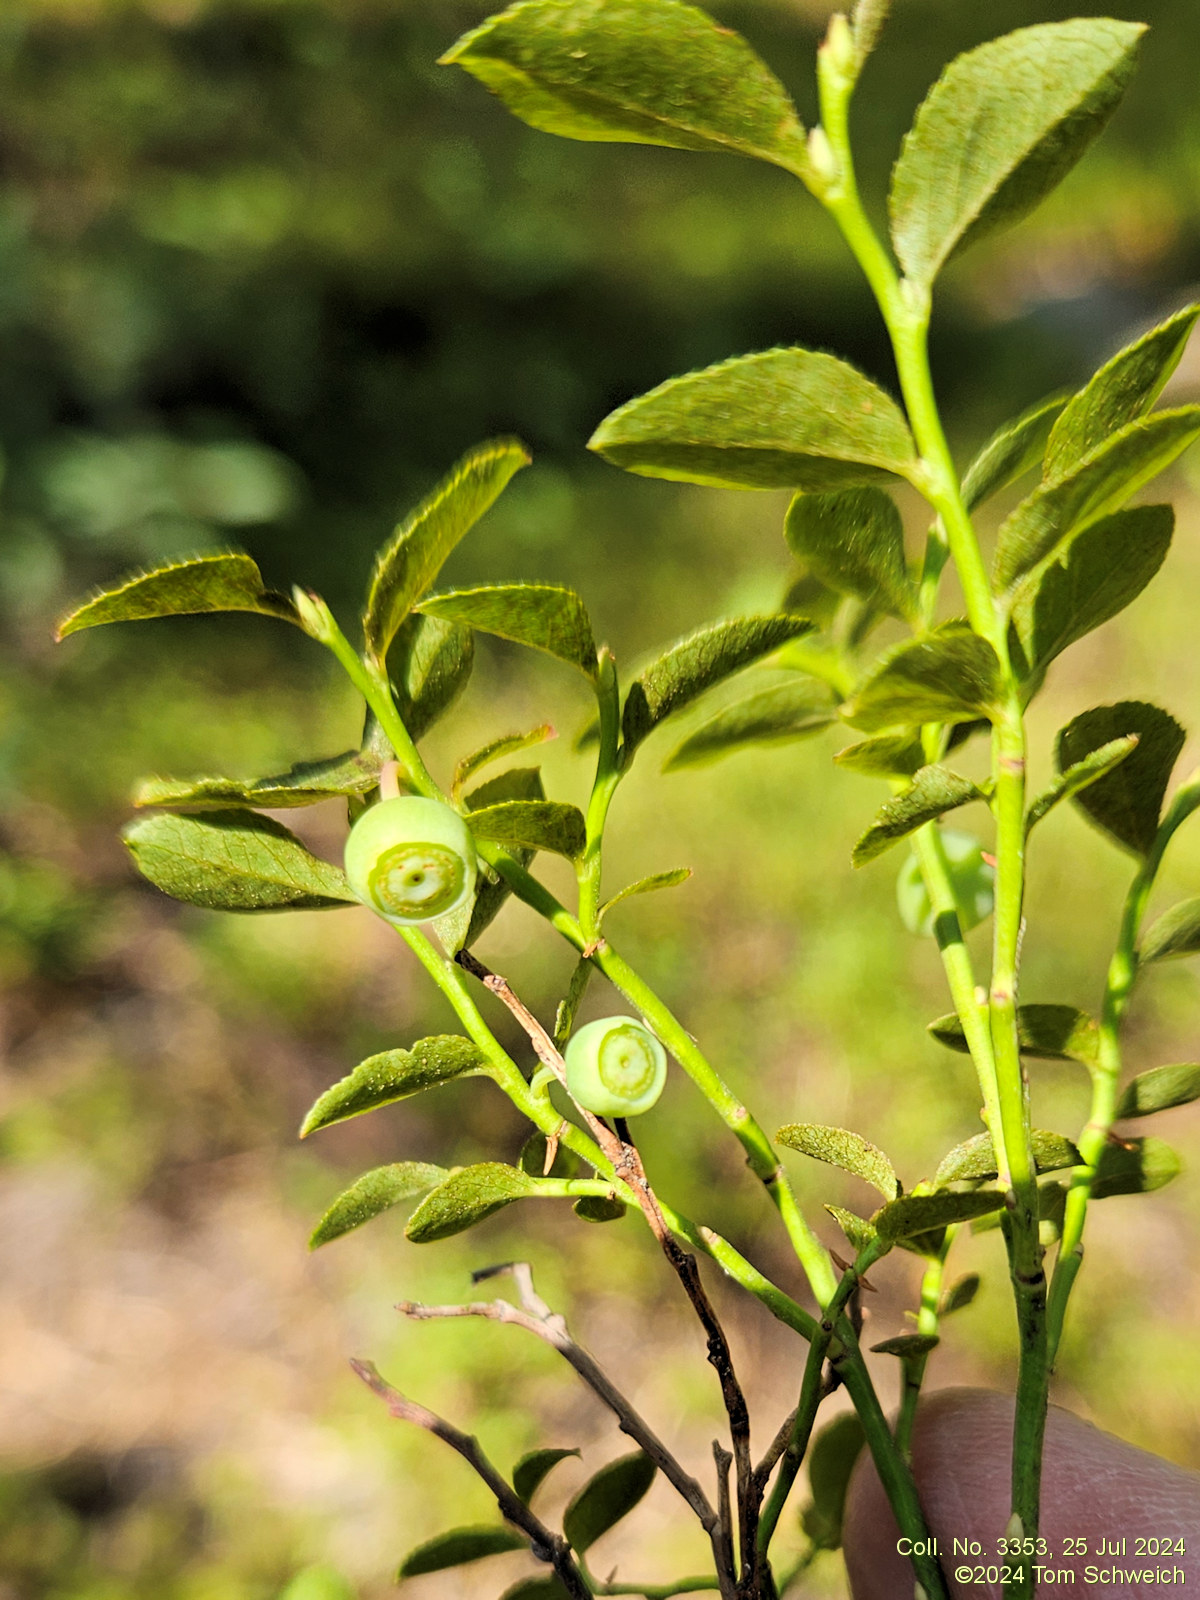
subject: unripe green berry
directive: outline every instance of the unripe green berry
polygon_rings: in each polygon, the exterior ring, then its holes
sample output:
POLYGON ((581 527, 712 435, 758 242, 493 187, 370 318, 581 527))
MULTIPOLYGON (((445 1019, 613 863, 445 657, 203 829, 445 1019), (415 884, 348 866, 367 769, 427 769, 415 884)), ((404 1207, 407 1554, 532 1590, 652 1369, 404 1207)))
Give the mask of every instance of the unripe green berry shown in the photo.
MULTIPOLYGON (((994 870, 983 858, 980 842, 972 835, 944 828, 940 837, 947 860, 961 927, 965 931, 976 926, 991 914, 994 901, 994 870)), ((925 936, 934 936, 935 918, 918 859, 914 851, 901 870, 897 884, 897 898, 901 919, 910 932, 925 936)))
POLYGON ((624 1015, 598 1019, 583 1026, 571 1037, 565 1052, 567 1087, 579 1105, 601 1116, 631 1116, 648 1111, 658 1101, 666 1081, 667 1063, 663 1046, 646 1028, 624 1015))
POLYGON ((473 894, 476 878, 475 842, 464 820, 444 802, 417 796, 403 796, 382 801, 365 812, 352 827, 345 849, 345 870, 351 887, 360 900, 395 925, 410 926, 428 922, 458 909, 473 894))

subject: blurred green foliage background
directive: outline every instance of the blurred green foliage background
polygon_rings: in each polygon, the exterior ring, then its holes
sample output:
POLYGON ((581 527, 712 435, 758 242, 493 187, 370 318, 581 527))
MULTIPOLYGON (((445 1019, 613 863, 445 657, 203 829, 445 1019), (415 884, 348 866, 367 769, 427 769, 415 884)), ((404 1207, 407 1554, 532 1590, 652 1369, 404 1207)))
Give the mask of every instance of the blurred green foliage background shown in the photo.
MULTIPOLYGON (((271 1600, 299 1572, 290 1600, 384 1596, 401 1552, 450 1523, 488 1515, 482 1491, 447 1451, 389 1421, 346 1372, 346 1355, 371 1355, 405 1389, 475 1429, 502 1466, 536 1442, 582 1444, 590 1468, 622 1449, 607 1420, 546 1352, 491 1326, 398 1327, 392 1300, 465 1298, 471 1267, 518 1255, 676 1446, 703 1470, 718 1400, 696 1333, 636 1223, 589 1228, 552 1208, 521 1208, 445 1246, 414 1248, 391 1217, 308 1259, 310 1223, 356 1171, 391 1159, 513 1159, 523 1130, 495 1091, 470 1081, 294 1145, 291 1133, 314 1095, 371 1051, 452 1026, 399 945, 362 913, 233 919, 178 908, 135 880, 115 836, 133 779, 147 772, 259 774, 354 742, 357 709, 311 645, 263 618, 147 624, 50 644, 52 621, 70 599, 133 565, 237 543, 279 584, 309 583, 350 618, 376 543, 465 447, 499 431, 523 435, 536 459, 452 561, 448 579, 545 578, 577 585, 622 662, 735 607, 775 604, 790 579, 778 496, 713 493, 622 477, 583 450, 604 412, 676 371, 779 342, 833 349, 889 381, 881 327, 831 228, 791 179, 739 159, 561 142, 527 130, 437 55, 488 9, 463 0, 10 0, 0 10, 0 628, 0 1038, 0 1597, 4 1600, 271 1600)), ((923 1024, 946 1009, 934 949, 898 930, 891 896, 897 857, 853 875, 848 850, 881 795, 830 766, 832 738, 663 779, 650 749, 621 797, 610 858, 613 885, 679 863, 698 869, 688 886, 622 912, 615 933, 770 1127, 797 1116, 856 1127, 888 1148, 908 1182, 979 1125, 965 1064, 928 1041, 923 1024)), ((1200 12, 1190 0, 1145 0, 1107 10, 1153 23, 1136 86, 1104 141, 1030 224, 979 249, 946 277, 936 328, 936 374, 959 449, 1047 390, 1078 380, 1130 335, 1189 298, 1200 275, 1200 12)), ((1200 1466, 1198 1118, 1181 1110, 1171 1127, 1191 1166, 1165 1195, 1108 1202, 1099 1214, 1059 1375, 1059 1399, 1144 1444, 1200 1466)), ((1144 602, 1060 662, 1034 720, 1041 776, 1052 729, 1088 703, 1142 694, 1200 727, 1196 648, 1200 507, 1183 469, 1175 552, 1144 602)), ((1054 814, 1034 855, 1025 976, 1028 997, 1094 1005, 1128 866, 1072 815, 1054 814)), ((861 87, 857 118, 866 187, 877 202, 913 107, 949 55, 1003 29, 1072 14, 1064 0, 903 0, 861 87)), ((797 1275, 738 1158, 681 1082, 644 1128, 647 1163, 680 1205, 716 1224, 798 1294, 797 1275)), ((587 706, 556 668, 485 641, 469 694, 429 743, 436 772, 489 736, 551 718, 565 735, 546 757, 551 794, 578 799, 587 773, 569 745, 587 706)), ((962 1247, 986 1288, 935 1358, 934 1381, 1008 1382, 1011 1335, 994 1235, 962 1247)), ((713 8, 750 37, 812 114, 810 60, 825 14, 812 0, 731 1, 713 8)), ((791 1404, 802 1355, 794 1340, 720 1288, 764 1440, 791 1404)), ((1154 973, 1132 1019, 1131 1064, 1195 1058, 1198 978, 1183 964, 1154 973)), ((481 949, 546 1017, 567 978, 567 953, 518 909, 506 912, 481 949)), ((665 1577, 704 1556, 660 1486, 610 1546, 624 1576, 665 1577)), ((1043 1126, 1077 1128, 1086 1096, 1073 1069, 1041 1066, 1034 1087, 1043 1126)), ((903 1330, 913 1272, 888 1261, 872 1311, 879 1338, 903 1330)), ((524 1567, 508 1558, 413 1593, 493 1596, 524 1567)), ((345 821, 327 806, 293 819, 315 846, 336 855, 345 821)), ((1200 849, 1194 831, 1176 847, 1166 889, 1197 891, 1200 849)), ((796 1159, 807 1202, 862 1198, 796 1159)), ((1200 353, 1173 380, 1176 396, 1200 390, 1200 353)), ((841 1594, 837 1562, 826 1561, 811 1592, 841 1594)))

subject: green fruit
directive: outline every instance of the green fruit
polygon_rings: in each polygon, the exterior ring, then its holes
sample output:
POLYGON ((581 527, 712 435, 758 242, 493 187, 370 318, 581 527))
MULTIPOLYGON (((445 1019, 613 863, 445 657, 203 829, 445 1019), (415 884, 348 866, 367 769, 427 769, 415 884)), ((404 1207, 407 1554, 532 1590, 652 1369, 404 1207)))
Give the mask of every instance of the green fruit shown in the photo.
POLYGON ((474 841, 465 821, 445 803, 415 795, 384 800, 366 811, 353 826, 346 843, 345 868, 350 885, 359 899, 393 924, 404 926, 426 923, 456 910, 473 894, 476 878, 476 853, 474 841))
POLYGON ((567 1087, 578 1104, 598 1115, 629 1116, 647 1112, 658 1101, 666 1081, 667 1061, 662 1045, 646 1028, 622 1015, 595 1020, 583 1026, 571 1037, 565 1052, 567 1087))
MULTIPOLYGON (((947 859, 961 927, 964 931, 976 926, 992 913, 994 901, 994 870, 983 858, 980 842, 969 834, 943 828, 941 838, 947 859)), ((926 936, 934 936, 934 915, 917 856, 914 851, 901 870, 897 884, 897 899, 901 919, 911 933, 926 936)))

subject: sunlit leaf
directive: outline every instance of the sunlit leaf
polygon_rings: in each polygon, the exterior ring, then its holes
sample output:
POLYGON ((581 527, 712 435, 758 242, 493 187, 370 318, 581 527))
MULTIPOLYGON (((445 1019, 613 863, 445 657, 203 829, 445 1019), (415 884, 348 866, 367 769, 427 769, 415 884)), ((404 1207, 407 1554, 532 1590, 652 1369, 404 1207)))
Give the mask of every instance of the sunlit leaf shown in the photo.
POLYGON ((1200 1099, 1200 1064, 1185 1063, 1168 1065, 1152 1069, 1135 1077, 1124 1090, 1116 1112, 1117 1119, 1142 1117, 1200 1099))
POLYGON ((776 1136, 777 1142, 820 1161, 837 1167, 867 1181, 889 1201, 899 1193, 899 1182, 891 1162, 881 1149, 858 1134, 841 1128, 796 1122, 780 1128, 776 1136))
POLYGON ((1160 916, 1150 927, 1141 940, 1138 959, 1143 963, 1147 963, 1191 955, 1200 951, 1200 897, 1181 902, 1160 916))
POLYGON ((841 1207, 827 1204, 823 1207, 834 1219, 842 1230, 857 1255, 875 1242, 877 1237, 876 1230, 867 1220, 841 1207))
MULTIPOLYGON (((474 899, 459 909, 436 921, 435 930, 444 947, 452 953, 473 945, 499 913, 511 892, 505 879, 480 873, 474 899)), ((535 801, 545 799, 540 769, 535 767, 510 769, 489 780, 467 795, 465 802, 468 813, 510 801, 535 801)), ((535 853, 532 849, 513 847, 509 853, 520 866, 527 866, 535 853)))
POLYGON ((617 905, 633 897, 680 885, 692 876, 692 868, 683 867, 669 870, 642 878, 622 888, 601 907, 599 915, 601 920, 617 905))
MULTIPOLYGON (((993 1139, 989 1133, 981 1133, 957 1146, 942 1159, 933 1181, 938 1188, 957 1182, 995 1179, 998 1175, 993 1139)), ((1040 1173, 1076 1166, 1083 1160, 1076 1146, 1063 1135, 1035 1128, 1031 1135, 1036 1170, 1040 1173)))
POLYGON ((315 1249, 355 1229, 405 1200, 423 1195, 448 1178, 445 1169, 423 1163, 403 1162, 380 1167, 363 1175, 337 1198, 318 1223, 309 1240, 309 1249, 315 1249))
POLYGON ((253 812, 232 810, 202 817, 161 813, 141 818, 127 825, 122 836, 140 873, 174 899, 209 908, 246 912, 285 909, 322 909, 358 903, 339 867, 313 856, 283 824, 253 812))
POLYGON ((403 620, 390 647, 388 664, 398 712, 412 739, 420 740, 456 701, 470 679, 474 658, 474 641, 470 628, 414 613, 403 620))
POLYGON ((869 379, 831 355, 794 348, 782 348, 738 358, 670 380, 612 413, 598 428, 588 445, 614 464, 639 474, 717 486, 749 489, 787 487, 815 491, 835 489, 889 475, 911 476, 917 472, 916 453, 905 419, 894 401, 869 379))
POLYGON ((961 624, 948 624, 932 633, 894 646, 876 663, 843 710, 847 722, 870 733, 897 726, 956 721, 987 715, 997 706, 1001 692, 999 664, 990 643, 961 624))
POLYGON ((416 1547, 402 1562, 397 1573, 397 1581, 459 1566, 494 1555, 529 1547, 529 1539, 512 1528, 501 1526, 472 1526, 451 1530, 416 1547))
POLYGON ((564 1460, 572 1457, 579 1458, 582 1452, 577 1448, 541 1448, 523 1455, 513 1468, 512 1477, 513 1486, 518 1496, 526 1506, 530 1504, 536 1491, 554 1467, 564 1460))
POLYGON ((199 557, 128 577, 113 587, 98 593, 61 619, 54 635, 60 640, 82 629, 114 622, 203 613, 248 612, 271 616, 294 623, 298 621, 294 606, 286 597, 266 589, 256 563, 248 556, 237 552, 199 557))
MULTIPOLYGON (((505 735, 491 741, 458 762, 454 774, 451 787, 452 797, 457 800, 466 785, 484 766, 557 737, 556 729, 546 722, 526 732, 505 735)), ((508 798, 534 798, 534 796, 522 795, 508 798)))
POLYGON ((432 585, 451 551, 498 497, 514 474, 531 459, 524 445, 513 439, 502 438, 483 444, 466 453, 434 490, 401 522, 377 558, 369 590, 364 618, 364 631, 368 647, 377 659, 383 661, 402 622, 432 585))
POLYGON ((900 1240, 972 1219, 1003 1208, 1005 1204, 1005 1194, 998 1190, 977 1190, 960 1193, 947 1192, 925 1195, 906 1195, 892 1201, 874 1214, 871 1221, 885 1239, 900 1240))
POLYGON ((1043 399, 998 429, 975 456, 963 477, 962 494, 968 509, 973 510, 993 495, 1042 462, 1052 426, 1067 402, 1067 394, 1057 394, 1043 399))
POLYGON ((1168 713, 1146 702, 1129 701, 1086 710, 1058 733, 1055 753, 1058 770, 1064 772, 1114 740, 1137 735, 1137 746, 1116 768, 1077 793, 1074 798, 1079 808, 1117 843, 1136 854, 1145 855, 1153 846, 1168 781, 1185 741, 1185 732, 1168 713))
POLYGON ((852 861, 857 868, 875 859, 901 840, 925 824, 969 802, 985 798, 984 792, 974 782, 942 766, 934 764, 922 767, 915 775, 911 786, 906 792, 885 802, 878 813, 875 821, 854 846, 852 861))
POLYGON ((441 60, 462 66, 499 97, 515 115, 539 130, 581 140, 646 143, 692 150, 730 151, 757 157, 798 172, 805 164, 804 133, 785 88, 741 37, 696 8, 673 0, 524 0, 463 36, 441 60))
POLYGON ((283 773, 258 779, 238 779, 215 777, 188 779, 144 778, 137 785, 132 796, 135 807, 184 806, 207 809, 258 807, 269 809, 296 808, 333 798, 366 794, 376 787, 382 762, 366 751, 349 751, 326 760, 298 763, 283 773))
POLYGON ((817 734, 837 720, 826 688, 802 679, 794 683, 781 683, 728 705, 703 723, 679 745, 663 765, 664 773, 705 764, 744 749, 790 743, 817 734))
MULTIPOLYGON (((1019 1044, 1022 1054, 1045 1059, 1074 1059, 1088 1065, 1095 1064, 1098 1054, 1098 1034, 1095 1020, 1072 1006, 1056 1004, 1029 1004, 1020 1006, 1017 1015, 1019 1044)), ((955 1013, 928 1024, 928 1030, 939 1043, 962 1053, 970 1053, 960 1019, 955 1013)))
POLYGON ((458 1036, 444 1035, 419 1040, 409 1049, 395 1049, 372 1055, 319 1097, 306 1116, 300 1130, 301 1139, 319 1129, 464 1076, 479 1073, 486 1068, 486 1059, 472 1041, 458 1036))
POLYGON ((793 498, 785 520, 784 535, 791 550, 821 582, 840 593, 854 595, 900 617, 913 618, 916 605, 916 587, 910 577, 905 556, 903 526, 895 501, 882 489, 870 485, 823 494, 798 494, 793 498))
POLYGON ((581 669, 588 676, 594 679, 597 669, 597 651, 588 614, 581 598, 572 589, 544 584, 506 584, 457 590, 426 597, 419 605, 422 612, 540 650, 581 669))
POLYGON ((1061 801, 1070 798, 1112 770, 1129 756, 1137 746, 1137 735, 1129 735, 1098 747, 1080 761, 1063 772, 1030 803, 1026 821, 1027 834, 1061 801))
POLYGON ((544 800, 512 800, 472 810, 469 818, 472 831, 477 838, 526 849, 549 851, 576 860, 586 848, 586 826, 582 813, 574 805, 544 800))
POLYGON ((952 61, 921 106, 893 172, 890 203, 893 242, 906 275, 928 286, 949 257, 990 232, 1018 221, 1058 184, 1112 115, 1131 76, 1142 25, 1095 17, 1024 28, 982 45, 952 61))
POLYGON ((1182 1164, 1177 1153, 1161 1139, 1151 1136, 1107 1145, 1101 1155, 1092 1187, 1092 1198, 1100 1199, 1113 1196, 1152 1192, 1171 1182, 1181 1172, 1182 1164))
POLYGON ((657 1469, 650 1457, 639 1451, 611 1461, 577 1492, 567 1507, 563 1519, 563 1532, 573 1550, 581 1555, 637 1505, 649 1490, 657 1469))
POLYGON ((834 761, 850 770, 867 776, 886 777, 912 777, 925 763, 925 755, 920 741, 907 735, 878 735, 845 748, 835 754, 834 761))
POLYGON ((409 1219, 405 1234, 412 1242, 423 1243, 439 1240, 470 1228, 516 1200, 552 1192, 518 1169, 496 1162, 487 1162, 462 1168, 452 1173, 428 1194, 409 1219))

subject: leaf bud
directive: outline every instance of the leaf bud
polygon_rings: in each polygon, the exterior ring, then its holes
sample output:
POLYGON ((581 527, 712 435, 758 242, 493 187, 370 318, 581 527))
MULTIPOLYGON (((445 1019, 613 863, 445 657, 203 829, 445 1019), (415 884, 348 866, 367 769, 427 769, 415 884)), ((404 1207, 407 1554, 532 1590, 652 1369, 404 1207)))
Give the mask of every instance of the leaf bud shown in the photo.
POLYGON ((394 925, 411 926, 426 923, 460 908, 474 892, 477 868, 475 844, 467 824, 454 810, 439 800, 409 795, 384 800, 369 809, 355 823, 346 842, 345 869, 351 888, 361 901, 394 925))
POLYGON ((830 19, 826 36, 821 48, 822 63, 839 76, 843 81, 852 83, 857 73, 858 63, 855 36, 847 17, 842 12, 835 12, 830 19))
POLYGON ((566 1079, 569 1092, 579 1105, 598 1115, 631 1116, 649 1111, 661 1095, 666 1080, 667 1062, 663 1046, 645 1027, 624 1015, 593 1020, 573 1034, 565 1051, 566 1079))

